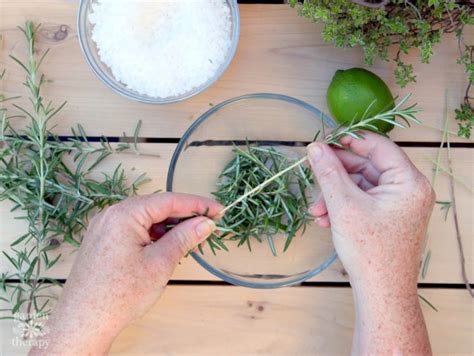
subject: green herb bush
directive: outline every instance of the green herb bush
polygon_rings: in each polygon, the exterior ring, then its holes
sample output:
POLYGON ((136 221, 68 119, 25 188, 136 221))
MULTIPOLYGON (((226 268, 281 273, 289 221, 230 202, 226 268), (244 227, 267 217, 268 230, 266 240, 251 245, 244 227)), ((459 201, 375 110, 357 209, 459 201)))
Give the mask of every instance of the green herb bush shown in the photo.
POLYGON ((395 76, 397 83, 402 87, 416 80, 412 64, 405 63, 404 56, 413 48, 419 49, 421 62, 428 63, 435 50, 435 45, 441 41, 443 33, 455 33, 458 40, 460 55, 457 62, 463 66, 468 76, 468 85, 463 99, 460 108, 456 110, 456 117, 459 127, 458 135, 469 138, 474 120, 470 91, 474 77, 474 68, 473 59, 474 45, 467 43, 464 34, 466 26, 474 24, 474 2, 470 1, 435 0, 384 0, 380 1, 338 0, 304 0, 301 4, 296 0, 289 0, 291 6, 298 6, 299 14, 314 21, 324 23, 322 34, 325 41, 334 43, 336 47, 344 48, 360 46, 364 51, 364 60, 367 65, 372 65, 375 59, 379 58, 386 61, 392 60, 396 63, 395 76), (393 45, 396 50, 394 58, 390 58, 389 47, 393 45))

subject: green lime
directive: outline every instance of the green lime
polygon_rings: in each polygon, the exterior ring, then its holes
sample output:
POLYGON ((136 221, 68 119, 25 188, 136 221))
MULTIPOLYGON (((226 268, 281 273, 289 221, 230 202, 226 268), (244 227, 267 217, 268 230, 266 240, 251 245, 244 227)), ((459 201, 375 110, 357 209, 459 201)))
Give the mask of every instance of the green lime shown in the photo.
MULTIPOLYGON (((373 116, 379 113, 392 109, 395 105, 394 99, 388 87, 382 79, 375 74, 363 68, 352 68, 347 70, 337 70, 331 82, 327 91, 327 101, 329 109, 334 119, 340 124, 349 124, 352 120, 359 121, 363 118, 373 116)), ((373 124, 381 131, 385 133, 393 129, 393 125, 382 121, 377 121, 373 124)))

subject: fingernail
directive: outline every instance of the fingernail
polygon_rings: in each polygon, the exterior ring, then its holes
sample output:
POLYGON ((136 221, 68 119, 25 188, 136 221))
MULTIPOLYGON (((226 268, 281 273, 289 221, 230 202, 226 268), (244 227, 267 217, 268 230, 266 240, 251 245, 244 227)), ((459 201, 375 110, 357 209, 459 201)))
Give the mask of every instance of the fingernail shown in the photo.
POLYGON ((323 153, 322 149, 319 144, 311 144, 308 148, 309 158, 310 156, 311 161, 316 162, 321 158, 323 153))
POLYGON ((204 238, 208 237, 216 228, 216 227, 215 223, 211 220, 210 219, 206 219, 198 224, 195 228, 196 233, 199 237, 204 238))

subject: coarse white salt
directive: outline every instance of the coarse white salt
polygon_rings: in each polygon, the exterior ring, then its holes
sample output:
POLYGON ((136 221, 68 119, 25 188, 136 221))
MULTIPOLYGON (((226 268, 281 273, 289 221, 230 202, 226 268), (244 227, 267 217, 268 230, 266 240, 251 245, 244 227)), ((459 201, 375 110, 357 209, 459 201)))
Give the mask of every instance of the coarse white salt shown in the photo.
POLYGON ((167 98, 185 94, 202 85, 213 77, 226 60, 231 44, 231 13, 226 0, 99 0, 92 5, 89 21, 93 24, 92 39, 96 44, 101 61, 109 67, 114 77, 129 89, 151 97, 167 98))

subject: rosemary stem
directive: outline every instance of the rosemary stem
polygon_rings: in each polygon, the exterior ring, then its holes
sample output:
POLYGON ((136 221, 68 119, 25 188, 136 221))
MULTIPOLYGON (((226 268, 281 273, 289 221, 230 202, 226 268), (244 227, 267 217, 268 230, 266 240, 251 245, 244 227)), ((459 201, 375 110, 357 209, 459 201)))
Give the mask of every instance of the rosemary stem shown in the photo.
POLYGON ((260 184, 243 195, 241 196, 232 203, 221 210, 217 216, 220 217, 226 213, 229 210, 235 206, 248 197, 256 193, 262 189, 266 186, 280 177, 303 163, 309 159, 308 155, 304 157, 297 161, 292 164, 286 168, 265 181, 260 184))
POLYGON ((435 182, 439 173, 440 168, 441 156, 442 148, 447 138, 448 133, 447 133, 449 126, 448 127, 447 100, 447 90, 445 90, 445 102, 444 115, 445 119, 443 132, 442 136, 442 140, 440 146, 440 150, 439 148, 438 153, 436 161, 435 171, 432 180, 432 185, 435 186, 435 182))
POLYGON ((38 226, 35 238, 36 246, 36 254, 37 256, 35 272, 27 308, 27 318, 30 319, 31 310, 34 300, 35 290, 37 287, 41 273, 41 257, 42 244, 46 237, 47 233, 44 224, 44 212, 46 177, 47 173, 46 166, 47 164, 45 156, 46 130, 47 116, 43 106, 39 97, 39 84, 37 87, 37 64, 35 60, 34 48, 35 34, 31 22, 26 28, 29 44, 29 70, 27 82, 33 94, 33 101, 37 117, 36 117, 39 133, 38 152, 39 150, 39 172, 38 176, 39 182, 38 203, 39 201, 38 214, 38 226))
POLYGON ((447 138, 447 149, 448 167, 450 174, 450 190, 452 201, 452 209, 455 228, 456 234, 456 239, 458 244, 458 248, 460 259, 461 271, 461 275, 464 283, 471 297, 474 297, 474 291, 471 287, 467 273, 466 268, 466 263, 464 249, 459 224, 456 201, 454 182, 454 175, 452 165, 452 161, 450 149, 450 140, 448 135, 447 138))

